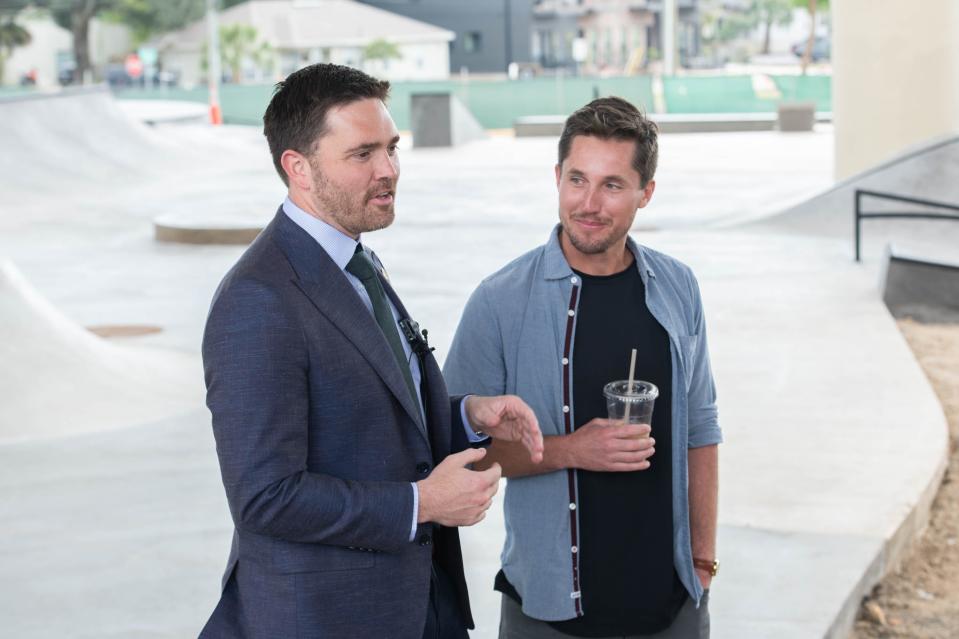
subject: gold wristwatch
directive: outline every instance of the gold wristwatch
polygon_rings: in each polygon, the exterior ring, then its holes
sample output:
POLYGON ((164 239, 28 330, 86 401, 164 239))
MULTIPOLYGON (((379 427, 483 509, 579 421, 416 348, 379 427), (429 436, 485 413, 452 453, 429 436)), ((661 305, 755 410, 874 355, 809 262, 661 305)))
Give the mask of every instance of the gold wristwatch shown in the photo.
POLYGON ((715 577, 717 575, 719 568, 719 563, 717 559, 710 560, 699 558, 693 558, 694 567, 707 571, 711 577, 715 577))

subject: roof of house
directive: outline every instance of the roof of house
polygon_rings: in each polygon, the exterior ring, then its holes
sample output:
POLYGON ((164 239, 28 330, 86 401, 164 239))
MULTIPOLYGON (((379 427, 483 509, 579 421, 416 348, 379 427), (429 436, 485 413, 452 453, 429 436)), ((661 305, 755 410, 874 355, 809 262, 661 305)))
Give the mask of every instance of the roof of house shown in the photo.
MULTIPOLYGON (((449 42, 456 37, 451 31, 351 0, 251 0, 219 13, 219 25, 246 24, 256 28, 259 41, 268 42, 274 49, 291 49, 298 50, 319 47, 350 46, 364 46, 375 40, 384 39, 396 44, 430 42, 449 42)), ((204 45, 207 37, 207 23, 203 18, 181 30, 163 35, 157 41, 158 47, 164 49, 195 49, 204 45)))

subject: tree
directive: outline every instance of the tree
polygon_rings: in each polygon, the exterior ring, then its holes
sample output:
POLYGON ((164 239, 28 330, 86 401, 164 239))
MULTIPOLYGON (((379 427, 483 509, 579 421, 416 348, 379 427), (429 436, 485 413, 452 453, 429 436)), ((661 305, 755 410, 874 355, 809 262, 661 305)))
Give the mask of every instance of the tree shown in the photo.
POLYGON ((245 59, 252 59, 258 64, 264 65, 268 59, 272 60, 272 48, 264 42, 257 45, 258 33, 254 26, 240 24, 220 26, 220 55, 224 66, 230 70, 233 83, 240 83, 242 76, 242 64, 245 59))
POLYGON ((379 60, 401 59, 402 55, 397 45, 381 38, 371 42, 364 48, 363 53, 364 60, 374 61, 379 60))
POLYGON ((105 17, 128 26, 132 31, 135 43, 140 44, 156 34, 177 30, 201 18, 205 11, 205 0, 116 0, 114 8, 105 13, 105 17))
POLYGON ((805 76, 809 64, 811 60, 813 48, 815 43, 817 10, 827 10, 829 6, 829 0, 793 0, 794 6, 806 8, 809 14, 811 24, 806 46, 801 62, 801 73, 805 76))
POLYGON ((89 45, 89 32, 90 24, 94 18, 102 12, 115 8, 120 0, 34 0, 31 4, 38 7, 48 9, 56 23, 63 28, 71 32, 73 40, 73 51, 75 63, 73 74, 74 83, 82 83, 87 72, 92 69, 89 45))
POLYGON ((235 24, 220 27, 219 32, 221 61, 226 68, 230 70, 233 84, 241 81, 242 61, 252 49, 256 39, 257 33, 255 28, 249 25, 235 24))
POLYGON ((699 11, 701 18, 700 33, 706 53, 717 61, 722 57, 721 54, 731 42, 755 29, 757 25, 757 14, 753 11, 728 9, 721 0, 703 0, 700 5, 699 11))
MULTIPOLYGON (((18 11, 28 5, 48 10, 56 23, 63 28, 69 30, 73 36, 74 72, 74 82, 81 83, 92 66, 90 58, 89 35, 90 24, 95 17, 102 16, 130 26, 136 40, 141 42, 154 34, 179 28, 201 17, 205 10, 205 0, 0 0, 0 15, 18 11)), ((222 6, 228 8, 247 0, 219 0, 222 6)))
POLYGON ((12 17, 0 18, 0 84, 2 84, 4 79, 5 64, 15 48, 24 46, 30 43, 32 39, 31 34, 25 28, 20 25, 16 24, 12 17))
POLYGON ((757 14, 759 23, 764 27, 764 31, 762 51, 763 54, 769 54, 770 50, 771 29, 774 25, 785 26, 792 22, 793 15, 792 11, 793 7, 793 0, 753 0, 752 8, 757 14))
POLYGON ((32 4, 31 0, 0 0, 0 17, 7 18, 12 18, 17 16, 23 9, 32 4))
POLYGON ((381 38, 373 41, 364 47, 363 52, 363 60, 374 64, 374 66, 379 66, 381 70, 385 69, 386 63, 392 59, 402 59, 402 54, 398 45, 381 38))

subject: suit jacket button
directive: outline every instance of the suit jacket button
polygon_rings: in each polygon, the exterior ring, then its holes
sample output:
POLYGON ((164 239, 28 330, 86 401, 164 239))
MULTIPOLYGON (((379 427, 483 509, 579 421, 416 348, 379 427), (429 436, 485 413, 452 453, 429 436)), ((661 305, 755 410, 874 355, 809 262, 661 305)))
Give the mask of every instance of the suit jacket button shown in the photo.
POLYGON ((430 535, 425 533, 420 536, 419 541, 419 546, 428 546, 432 544, 432 540, 430 535))
POLYGON ((423 475, 427 474, 430 470, 430 464, 426 462, 422 462, 416 465, 416 469, 417 473, 423 475))

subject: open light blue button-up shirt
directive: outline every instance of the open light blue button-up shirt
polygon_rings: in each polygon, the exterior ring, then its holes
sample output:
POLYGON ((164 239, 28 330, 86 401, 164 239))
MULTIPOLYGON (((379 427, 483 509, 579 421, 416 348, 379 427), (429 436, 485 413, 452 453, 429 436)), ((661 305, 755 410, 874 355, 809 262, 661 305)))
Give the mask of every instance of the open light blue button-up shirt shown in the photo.
MULTIPOLYGON (((483 281, 468 301, 444 366, 444 374, 450 393, 468 390, 480 394, 517 394, 536 412, 544 436, 566 434, 566 420, 573 424, 573 357, 580 282, 563 255, 556 226, 546 244, 527 253, 483 281)), ((710 367, 703 310, 698 285, 690 269, 673 258, 627 240, 645 286, 648 309, 669 335, 672 366, 673 498, 674 565, 684 585, 698 606, 703 590, 692 562, 688 494, 688 449, 721 443, 715 387, 710 367)), ((582 612, 578 584, 578 516, 576 482, 569 480, 569 471, 562 471, 509 479, 505 490, 506 540, 502 554, 503 571, 522 598, 524 613, 536 619, 554 621, 570 619, 582 612)))

